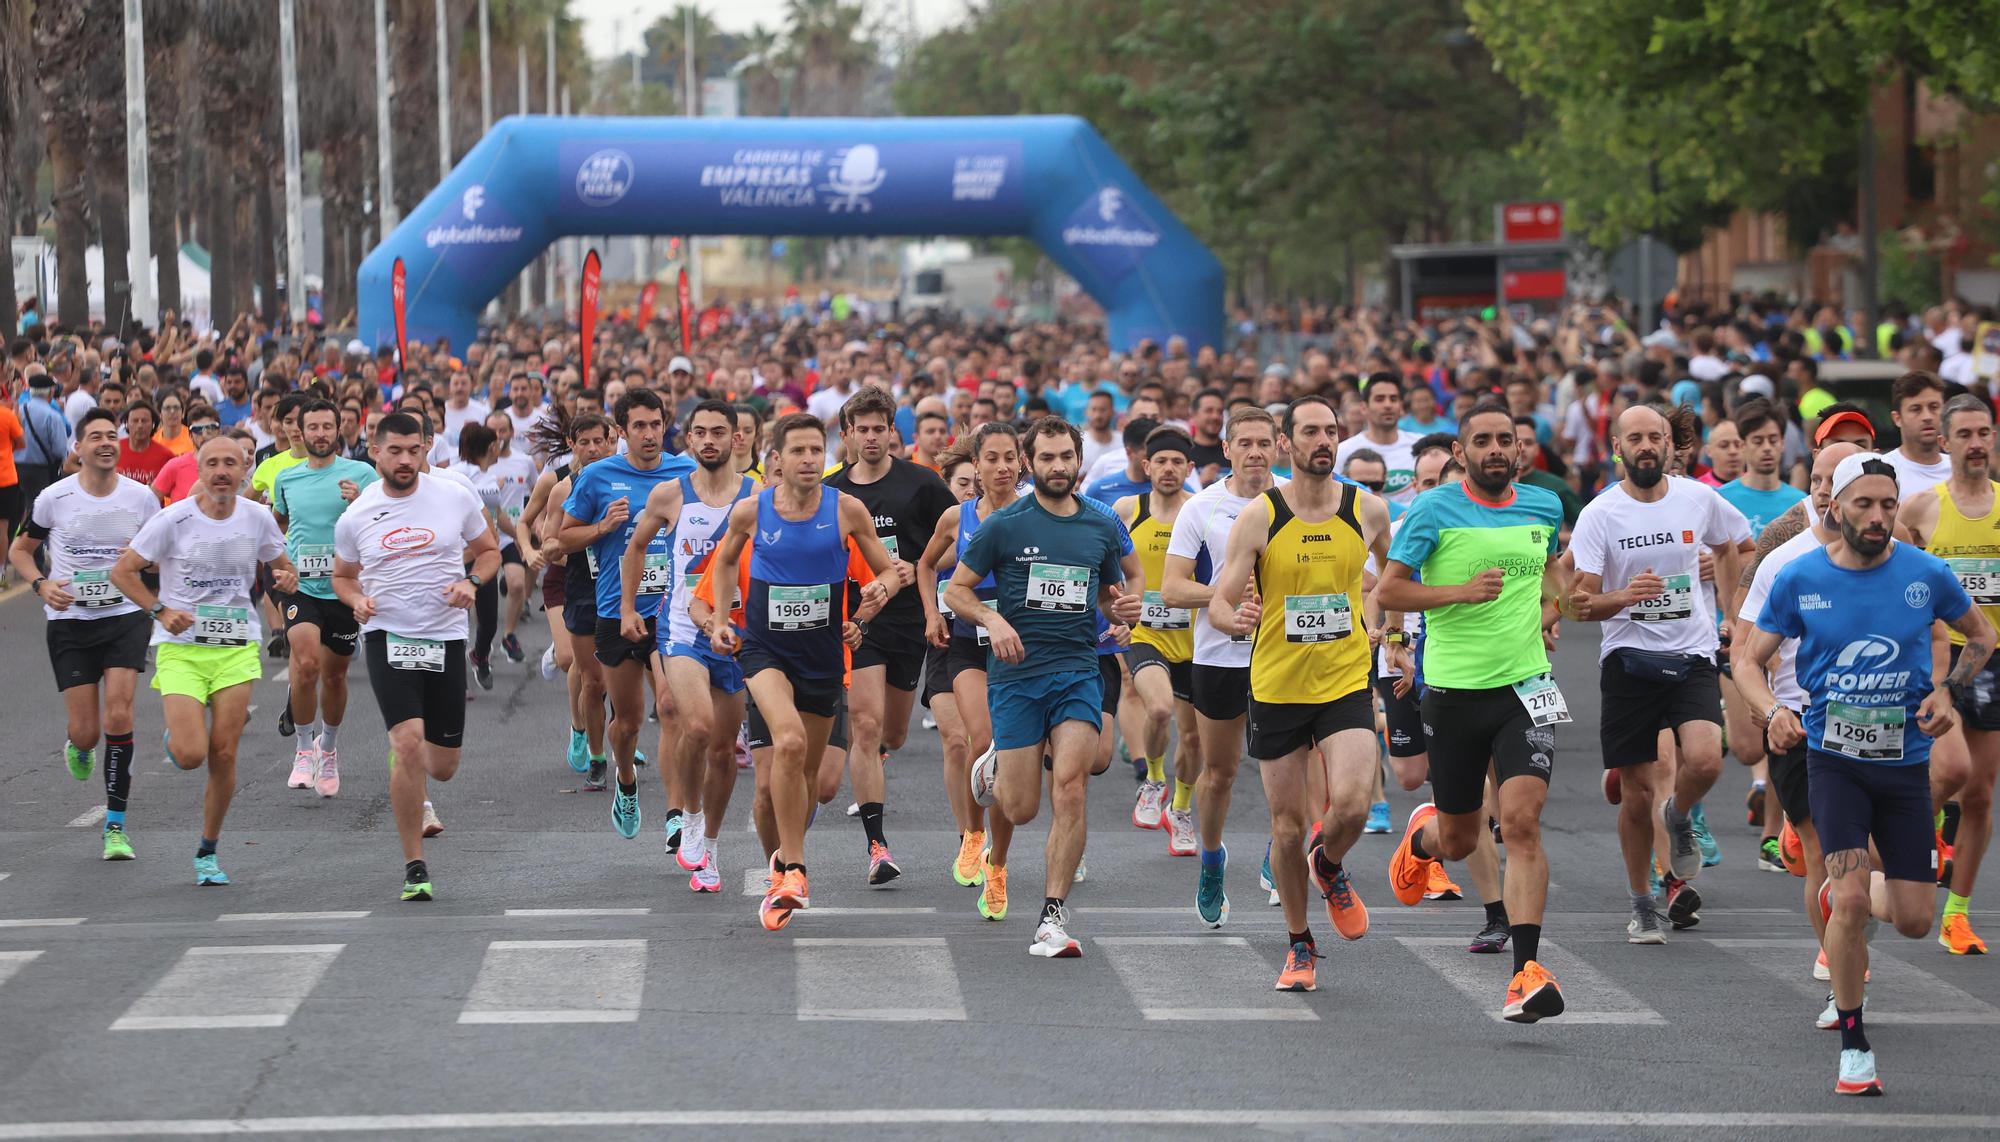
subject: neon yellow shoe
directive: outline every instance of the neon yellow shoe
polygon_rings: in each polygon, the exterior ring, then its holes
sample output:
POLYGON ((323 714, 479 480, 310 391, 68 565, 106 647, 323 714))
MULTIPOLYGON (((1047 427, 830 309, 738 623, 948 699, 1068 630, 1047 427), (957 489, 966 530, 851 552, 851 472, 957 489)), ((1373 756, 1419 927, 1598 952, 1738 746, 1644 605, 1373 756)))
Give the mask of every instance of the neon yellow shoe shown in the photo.
POLYGON ((982 862, 983 888, 978 904, 978 910, 981 916, 992 921, 1004 920, 1008 910, 1007 889, 1007 870, 1005 866, 995 866, 988 862, 982 862))
POLYGON ((103 835, 103 851, 102 860, 107 861, 123 861, 136 859, 136 855, 122 827, 116 826, 106 826, 103 835))
POLYGON ((980 886, 984 879, 983 864, 984 832, 970 832, 962 835, 961 847, 953 866, 952 873, 954 879, 960 886, 980 886))

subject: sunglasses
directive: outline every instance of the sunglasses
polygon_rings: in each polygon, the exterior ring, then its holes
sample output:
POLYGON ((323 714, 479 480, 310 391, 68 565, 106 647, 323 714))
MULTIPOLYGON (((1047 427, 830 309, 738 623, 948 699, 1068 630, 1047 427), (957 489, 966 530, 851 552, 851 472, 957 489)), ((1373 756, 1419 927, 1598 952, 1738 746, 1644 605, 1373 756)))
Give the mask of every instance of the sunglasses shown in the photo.
POLYGON ((203 424, 192 424, 187 427, 189 432, 194 433, 206 433, 219 431, 221 426, 213 423, 205 423, 203 424))
POLYGON ((1375 493, 1381 493, 1386 486, 1386 481, 1379 480, 1377 481, 1358 481, 1362 486, 1375 493))

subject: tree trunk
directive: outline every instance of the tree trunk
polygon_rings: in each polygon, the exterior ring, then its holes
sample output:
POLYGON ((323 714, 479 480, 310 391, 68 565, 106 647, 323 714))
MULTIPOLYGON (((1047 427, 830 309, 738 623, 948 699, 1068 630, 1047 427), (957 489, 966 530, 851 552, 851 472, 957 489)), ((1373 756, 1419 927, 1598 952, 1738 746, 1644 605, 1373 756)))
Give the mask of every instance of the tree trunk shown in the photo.
POLYGON ((434 0, 402 0, 392 6, 394 25, 391 36, 391 68, 394 87, 391 120, 395 149, 393 160, 396 201, 401 218, 408 218, 438 180, 437 161, 437 90, 434 0))
POLYGON ((200 197, 204 205, 202 225, 211 259, 211 321, 218 330, 227 329, 246 307, 239 286, 242 279, 239 262, 239 252, 241 248, 238 208, 241 204, 241 192, 218 157, 211 155, 209 166, 209 192, 200 197))
POLYGON ((57 288, 57 317, 64 325, 79 329, 88 326, 89 306, 85 257, 89 242, 83 157, 78 139, 66 131, 51 130, 47 139, 52 180, 52 199, 57 235, 56 250, 58 261, 57 288))
MULTIPOLYGON (((272 199, 275 188, 268 168, 260 164, 246 172, 250 180, 254 218, 254 258, 251 264, 260 296, 255 300, 259 314, 268 325, 276 325, 280 301, 277 283, 276 249, 278 230, 275 219, 272 199)), ((288 289, 297 289, 297 283, 288 283, 288 289)))
POLYGON ((157 298, 161 314, 171 311, 178 315, 182 308, 178 262, 182 159, 178 112, 187 105, 181 101, 183 58, 182 42, 177 38, 168 43, 153 34, 156 20, 149 20, 146 52, 148 117, 149 225, 153 256, 158 261, 157 298))
POLYGON ((9 157, 6 152, 13 126, 5 102, 4 86, 0 86, 0 248, 0 270, 0 334, 13 333, 19 313, 16 306, 17 288, 13 272, 14 260, 11 252, 12 222, 12 180, 5 176, 9 157))
POLYGON ((125 152, 121 134, 115 153, 103 149, 102 144, 94 148, 101 157, 93 163, 91 182, 94 193, 94 212, 102 254, 105 328, 122 339, 127 335, 126 325, 132 320, 132 286, 129 261, 129 201, 126 193, 125 152))

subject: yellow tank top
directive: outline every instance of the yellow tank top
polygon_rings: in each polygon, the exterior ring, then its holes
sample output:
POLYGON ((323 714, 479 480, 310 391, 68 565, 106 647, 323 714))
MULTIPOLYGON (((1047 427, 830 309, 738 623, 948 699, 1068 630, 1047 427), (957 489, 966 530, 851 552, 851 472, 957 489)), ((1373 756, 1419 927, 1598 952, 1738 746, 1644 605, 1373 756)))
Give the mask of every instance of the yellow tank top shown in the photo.
MULTIPOLYGON (((1937 525, 1925 548, 1929 553, 1945 560, 1962 586, 1992 622, 2000 625, 2000 529, 2000 487, 2000 483, 1994 483, 1995 503, 1982 518, 1972 519, 1965 516, 1952 499, 1946 482, 1936 486, 1939 505, 1937 525)), ((1953 645, 1963 645, 1966 639, 1954 629, 1949 634, 1953 645)))
POLYGON ((1132 631, 1132 642, 1154 647, 1170 662, 1190 662, 1192 657, 1192 611, 1167 607, 1161 596, 1164 566, 1172 525, 1152 515, 1150 509, 1150 492, 1136 496, 1135 515, 1127 527, 1144 576, 1144 604, 1141 621, 1132 631))
POLYGON ((1363 570, 1368 551, 1358 516, 1357 489, 1342 483, 1337 511, 1326 522, 1310 523, 1297 518, 1278 487, 1265 492, 1272 523, 1255 573, 1263 608, 1251 653, 1251 693, 1259 702, 1297 704, 1326 703, 1367 688, 1370 648, 1362 620, 1363 570))

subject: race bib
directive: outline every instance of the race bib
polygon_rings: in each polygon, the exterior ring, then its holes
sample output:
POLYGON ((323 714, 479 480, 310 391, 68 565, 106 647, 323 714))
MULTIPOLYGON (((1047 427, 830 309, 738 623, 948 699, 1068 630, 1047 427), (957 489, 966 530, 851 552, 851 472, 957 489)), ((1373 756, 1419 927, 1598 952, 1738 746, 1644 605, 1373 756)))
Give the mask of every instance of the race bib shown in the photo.
POLYGON ((437 640, 405 639, 389 633, 385 641, 387 663, 391 669, 433 672, 443 672, 445 668, 445 645, 437 640))
POLYGON ((1037 563, 1029 565, 1025 606, 1032 610, 1080 614, 1088 610, 1087 596, 1091 572, 1088 568, 1057 564, 1037 563))
POLYGON ((955 613, 945 600, 945 599, 941 588, 938 597, 938 607, 941 617, 948 623, 955 620, 955 613))
POLYGON ((688 598, 692 598, 702 577, 700 572, 688 572, 683 577, 684 592, 688 598))
POLYGON ((73 598, 75 607, 87 610, 101 609, 115 606, 124 602, 125 598, 110 580, 108 570, 76 571, 71 577, 68 589, 73 598))
POLYGON ((297 549, 294 562, 300 580, 330 580, 334 562, 333 547, 329 544, 300 545, 297 549))
POLYGON ((773 586, 769 588, 767 611, 768 627, 772 630, 796 631, 825 628, 830 622, 831 587, 827 583, 801 586, 773 586))
POLYGON ((1662 593, 1654 598, 1633 604, 1630 610, 1630 618, 1637 622, 1661 622, 1691 618, 1693 609, 1693 576, 1685 573, 1663 577, 1665 587, 1662 593))
POLYGON ((1162 593, 1158 591, 1146 591, 1143 595, 1142 626, 1150 629, 1167 631, 1191 629, 1191 610, 1169 607, 1164 603, 1162 593))
POLYGON ((640 580, 635 594, 644 596, 664 594, 671 579, 671 553, 646 552, 640 580))
POLYGON ((1827 707, 1821 748, 1831 753, 1861 761, 1898 761, 1902 759, 1906 712, 1903 707, 1867 707, 1831 700, 1827 707))
POLYGON ((1293 643, 1314 643, 1332 641, 1347 637, 1352 631, 1352 614, 1348 596, 1343 593, 1326 595, 1289 595, 1284 597, 1284 640, 1293 643))
POLYGON ((880 535, 879 538, 886 549, 891 560, 896 560, 900 558, 899 549, 899 537, 894 533, 880 535))
POLYGON ((587 566, 591 576, 594 580, 599 574, 598 559, 594 547, 587 547, 585 550, 587 566))
POLYGON ((989 633, 987 628, 983 626, 975 627, 975 632, 977 645, 984 647, 989 645, 990 641, 989 633))
POLYGON ((250 612, 248 607, 230 607, 199 605, 195 609, 195 620, 191 630, 193 642, 198 645, 219 646, 244 646, 250 643, 250 612))
POLYGON ((1517 697, 1530 715, 1534 725, 1540 726, 1571 722, 1571 718, 1564 697, 1551 674, 1543 673, 1512 685, 1517 697))
POLYGON ((2000 605, 2000 559, 1984 558, 1952 558, 1947 561, 1954 575, 1975 605, 1988 606, 2000 605))

